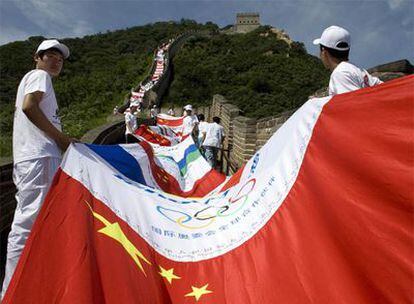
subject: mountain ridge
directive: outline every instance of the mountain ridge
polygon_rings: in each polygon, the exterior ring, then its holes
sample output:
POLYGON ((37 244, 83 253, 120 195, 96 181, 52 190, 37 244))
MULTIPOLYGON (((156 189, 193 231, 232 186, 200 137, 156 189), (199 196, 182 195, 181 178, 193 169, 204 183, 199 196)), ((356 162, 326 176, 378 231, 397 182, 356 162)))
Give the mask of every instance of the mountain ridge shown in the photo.
MULTIPOLYGON (((226 35, 219 32, 218 26, 212 23, 200 24, 192 20, 184 19, 178 22, 161 22, 77 38, 59 39, 71 48, 71 56, 65 63, 62 74, 53 81, 65 133, 79 138, 87 131, 103 124, 114 106, 122 103, 132 88, 145 77, 153 59, 153 52, 158 45, 186 31, 209 30, 216 33, 209 38, 195 38, 186 43, 174 62, 174 77, 167 95, 164 101, 164 105, 171 103, 179 106, 189 101, 197 105, 209 103, 214 94, 223 94, 229 101, 233 101, 247 113, 259 117, 265 114, 272 114, 295 107, 298 103, 306 101, 307 98, 295 97, 295 102, 288 102, 286 98, 279 98, 292 92, 288 87, 293 83, 294 91, 298 91, 298 83, 304 83, 294 77, 293 73, 270 73, 275 56, 279 56, 278 61, 283 62, 287 53, 290 57, 290 61, 303 68, 307 63, 313 66, 307 69, 303 69, 301 79, 308 78, 314 66, 317 77, 305 82, 305 90, 299 88, 303 97, 325 82, 328 75, 317 58, 307 54, 302 44, 294 41, 288 52, 280 51, 285 48, 276 33, 258 36, 269 31, 269 26, 262 27, 252 33, 244 34, 226 35), (251 107, 242 105, 246 98, 241 98, 242 104, 237 104, 237 95, 252 98, 259 97, 254 104, 263 103, 263 111, 251 111, 251 107), (221 64, 229 56, 242 66, 228 66, 233 72, 240 68, 239 75, 224 73, 221 64), (285 88, 284 95, 274 90, 274 83, 281 83, 285 88), (207 57, 195 64, 194 61, 199 51, 207 57), (238 52, 238 45, 248 40, 251 44, 243 47, 243 52, 238 52), (207 78, 210 78, 205 87, 199 84, 207 78), (260 65, 255 64, 257 58, 264 60, 260 65), (277 100, 277 107, 268 107, 277 100), (224 43, 231 40, 232 48, 224 43), (247 87, 247 94, 239 88, 247 87), (183 78, 188 84, 183 87, 183 78), (190 70, 192 72, 183 77, 190 70)), ((0 46, 0 74, 2 80, 0 84, 0 105, 2 112, 0 119, 0 130, 1 134, 0 153, 2 157, 11 155, 11 139, 15 96, 18 84, 25 73, 34 68, 33 51, 45 37, 35 36, 23 41, 19 41, 0 46)), ((295 65, 289 68, 289 63, 279 63, 285 69, 295 69, 295 65)))

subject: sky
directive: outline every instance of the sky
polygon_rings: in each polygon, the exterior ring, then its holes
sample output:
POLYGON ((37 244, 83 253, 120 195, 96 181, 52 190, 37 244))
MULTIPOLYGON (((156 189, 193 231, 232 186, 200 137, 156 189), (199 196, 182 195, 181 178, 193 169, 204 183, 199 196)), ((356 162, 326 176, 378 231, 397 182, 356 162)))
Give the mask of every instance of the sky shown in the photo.
POLYGON ((237 12, 259 12, 262 25, 268 25, 285 30, 293 40, 303 42, 309 54, 318 55, 320 50, 312 44, 313 39, 319 38, 323 30, 330 25, 338 25, 347 29, 351 34, 351 49, 350 60, 361 67, 368 68, 381 64, 401 59, 408 59, 414 65, 414 0, 333 0, 249 1, 213 0, 209 1, 197 0, 165 0, 161 1, 115 0, 0 0, 0 45, 19 40, 25 40, 31 36, 42 36, 50 38, 58 38, 78 37, 161 21, 180 20, 181 18, 192 19, 201 23, 211 21, 222 27, 235 23, 237 12))

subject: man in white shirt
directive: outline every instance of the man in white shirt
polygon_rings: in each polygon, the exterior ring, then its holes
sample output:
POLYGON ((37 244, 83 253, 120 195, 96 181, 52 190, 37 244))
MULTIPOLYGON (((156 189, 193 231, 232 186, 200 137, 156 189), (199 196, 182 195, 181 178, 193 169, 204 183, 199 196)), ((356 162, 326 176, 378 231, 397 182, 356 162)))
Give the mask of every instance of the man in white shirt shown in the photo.
POLYGON ((171 116, 175 116, 175 113, 174 108, 175 107, 171 106, 168 111, 167 114, 171 116))
POLYGON ((126 125, 125 134, 125 142, 128 143, 132 143, 137 142, 137 140, 132 134, 137 130, 138 126, 136 114, 136 112, 138 108, 138 103, 131 103, 129 108, 125 111, 125 127, 126 125))
POLYGON ((194 128, 198 122, 198 119, 196 115, 192 115, 192 105, 189 104, 184 107, 183 129, 182 134, 183 136, 188 135, 192 133, 194 128))
POLYGON ((150 110, 150 118, 155 120, 158 114, 158 110, 156 105, 153 105, 151 109, 150 110))
POLYGON ((61 155, 75 139, 70 138, 62 132, 57 103, 51 77, 55 77, 59 75, 62 69, 64 60, 69 57, 69 48, 55 39, 43 41, 37 49, 34 58, 36 65, 36 69, 30 71, 24 76, 19 85, 16 98, 13 132, 13 179, 17 189, 16 197, 17 205, 10 233, 8 237, 6 268, 1 297, 3 297, 13 274, 24 245, 50 186, 55 173, 61 163, 61 155))
POLYGON ((325 67, 332 71, 329 84, 329 95, 334 95, 348 92, 382 83, 382 81, 377 78, 372 76, 365 70, 355 66, 348 61, 349 54, 351 43, 351 38, 349 32, 345 29, 338 26, 331 26, 325 29, 320 38, 314 40, 313 44, 320 46, 320 57, 325 67))
POLYGON ((204 154, 206 159, 213 169, 216 167, 218 151, 222 146, 225 137, 224 130, 223 126, 220 125, 220 118, 215 116, 213 119, 213 123, 209 124, 206 129, 206 135, 202 145, 204 150, 204 154))
POLYGON ((198 114, 197 117, 199 122, 198 124, 198 128, 197 145, 199 148, 201 153, 204 155, 204 149, 202 146, 204 139, 205 139, 208 126, 208 124, 209 123, 205 122, 205 118, 204 114, 198 114))

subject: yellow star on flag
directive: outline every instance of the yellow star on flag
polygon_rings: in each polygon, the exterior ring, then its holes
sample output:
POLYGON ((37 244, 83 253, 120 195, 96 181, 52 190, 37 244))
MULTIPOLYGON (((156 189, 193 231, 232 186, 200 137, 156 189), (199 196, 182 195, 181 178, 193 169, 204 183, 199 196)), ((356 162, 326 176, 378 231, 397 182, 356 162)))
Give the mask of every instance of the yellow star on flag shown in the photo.
POLYGON ((213 293, 213 291, 207 290, 208 284, 207 284, 200 288, 199 288, 192 286, 191 285, 192 291, 192 292, 185 295, 187 297, 194 296, 197 302, 201 297, 202 296, 206 294, 213 293))
POLYGON ((166 278, 169 283, 171 284, 173 279, 180 279, 182 278, 174 274, 174 269, 172 268, 168 270, 164 269, 163 267, 159 266, 161 272, 158 273, 163 277, 166 278))
POLYGON ((119 242, 134 261, 142 272, 146 276, 141 260, 150 265, 151 263, 135 246, 127 237, 122 230, 120 226, 117 222, 111 223, 101 215, 93 211, 93 210, 89 203, 85 201, 92 213, 95 218, 102 222, 106 226, 97 231, 119 242))

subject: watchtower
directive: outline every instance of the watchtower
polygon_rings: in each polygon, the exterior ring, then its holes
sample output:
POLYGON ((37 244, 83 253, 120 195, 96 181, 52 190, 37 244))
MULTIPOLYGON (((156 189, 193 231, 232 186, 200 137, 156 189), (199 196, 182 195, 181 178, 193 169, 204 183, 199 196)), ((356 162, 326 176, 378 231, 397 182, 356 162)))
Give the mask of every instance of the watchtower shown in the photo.
POLYGON ((239 33, 246 33, 251 31, 259 27, 260 25, 260 17, 259 13, 237 13, 236 19, 236 23, 234 27, 235 31, 239 33))

